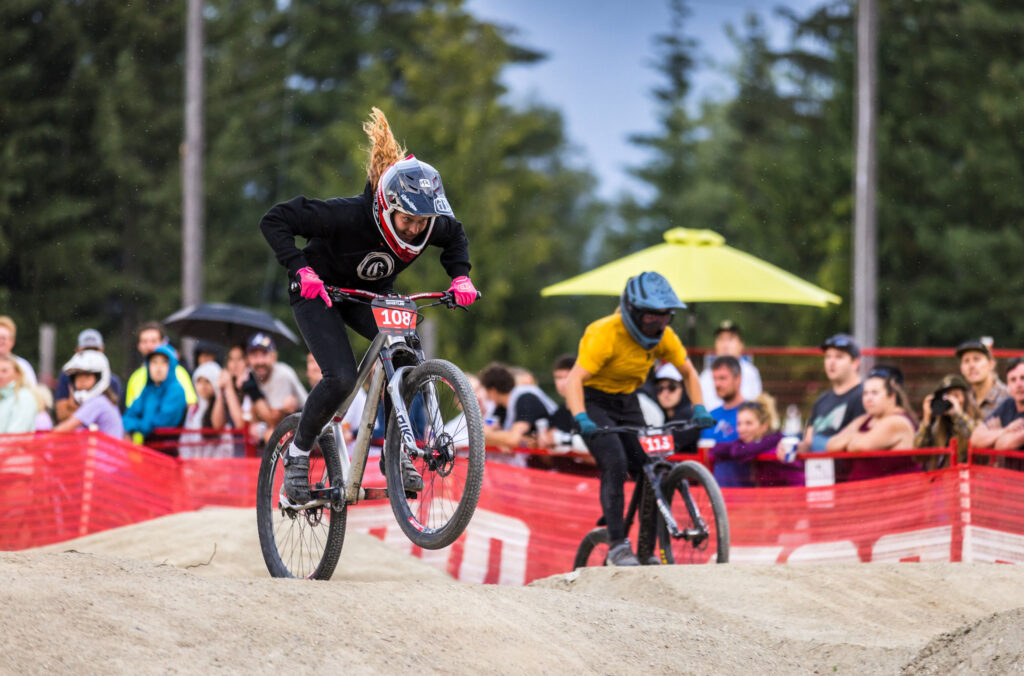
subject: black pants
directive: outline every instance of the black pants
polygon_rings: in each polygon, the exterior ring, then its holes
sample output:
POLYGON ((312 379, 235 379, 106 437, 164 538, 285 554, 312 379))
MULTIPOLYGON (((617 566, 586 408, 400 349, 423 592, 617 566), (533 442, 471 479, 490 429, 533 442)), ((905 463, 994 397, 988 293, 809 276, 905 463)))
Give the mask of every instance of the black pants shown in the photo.
MULTIPOLYGON (((599 434, 591 437, 587 445, 600 470, 600 501, 608 531, 610 542, 614 543, 626 538, 624 524, 624 486, 629 470, 638 471, 648 459, 636 436, 623 434, 599 434)), ((586 411, 597 426, 638 425, 646 424, 636 394, 611 394, 590 388, 584 388, 584 399, 586 411)))
POLYGON ((303 408, 294 443, 302 450, 309 450, 322 429, 330 420, 344 399, 356 387, 357 365, 346 329, 347 325, 366 338, 372 340, 378 332, 370 306, 353 302, 337 303, 329 309, 320 298, 306 299, 293 292, 291 302, 294 317, 306 343, 321 369, 323 378, 311 391, 303 408))

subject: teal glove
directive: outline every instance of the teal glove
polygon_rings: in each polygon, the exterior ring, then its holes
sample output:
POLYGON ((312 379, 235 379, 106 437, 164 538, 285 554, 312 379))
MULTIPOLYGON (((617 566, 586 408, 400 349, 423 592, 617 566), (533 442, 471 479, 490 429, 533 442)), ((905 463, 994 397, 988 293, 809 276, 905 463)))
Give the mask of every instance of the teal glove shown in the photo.
POLYGON ((711 416, 703 405, 699 404, 694 406, 693 421, 702 428, 710 428, 715 426, 716 420, 711 416))
POLYGON ((579 433, 585 440, 597 432, 597 425, 592 420, 586 412, 581 412, 574 417, 579 433))

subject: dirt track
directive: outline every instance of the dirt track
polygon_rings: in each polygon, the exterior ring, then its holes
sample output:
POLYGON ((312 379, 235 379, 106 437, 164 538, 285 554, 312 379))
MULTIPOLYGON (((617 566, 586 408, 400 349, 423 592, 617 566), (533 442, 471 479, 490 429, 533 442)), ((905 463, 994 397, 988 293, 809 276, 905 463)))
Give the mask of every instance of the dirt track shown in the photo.
POLYGON ((346 674, 414 671, 469 673, 882 673, 1007 673, 1024 671, 1024 575, 1018 567, 974 564, 878 564, 843 566, 742 566, 591 569, 542 580, 527 588, 463 585, 370 537, 349 533, 335 579, 325 583, 267 579, 255 535, 253 511, 219 509, 173 516, 40 550, 0 554, 2 599, 0 673, 118 673, 299 672, 327 667, 346 674))

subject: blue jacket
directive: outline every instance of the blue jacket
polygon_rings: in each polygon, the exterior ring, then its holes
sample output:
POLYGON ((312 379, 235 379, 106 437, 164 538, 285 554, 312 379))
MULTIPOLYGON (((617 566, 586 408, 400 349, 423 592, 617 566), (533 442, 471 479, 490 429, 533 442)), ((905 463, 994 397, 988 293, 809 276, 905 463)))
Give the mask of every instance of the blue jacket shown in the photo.
POLYGON ((169 361, 168 377, 160 384, 153 383, 148 374, 149 360, 152 356, 147 357, 146 364, 147 372, 145 385, 140 395, 127 410, 123 417, 124 428, 126 432, 136 432, 147 438, 156 427, 180 427, 187 409, 186 395, 182 386, 174 376, 178 361, 172 348, 163 344, 155 350, 153 354, 161 354, 167 357, 169 361))

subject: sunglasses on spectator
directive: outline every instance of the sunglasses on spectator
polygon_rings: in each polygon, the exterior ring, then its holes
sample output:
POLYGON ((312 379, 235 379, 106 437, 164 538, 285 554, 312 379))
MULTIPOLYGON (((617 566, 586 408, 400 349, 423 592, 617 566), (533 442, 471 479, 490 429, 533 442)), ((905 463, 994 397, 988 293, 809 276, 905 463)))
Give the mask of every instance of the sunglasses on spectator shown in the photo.
POLYGON ((890 380, 901 386, 903 385, 904 379, 902 372, 898 369, 890 367, 875 367, 867 374, 867 378, 881 378, 885 380, 890 380))
POLYGON ((660 394, 665 391, 673 392, 679 389, 680 385, 674 382, 670 382, 662 384, 656 386, 656 392, 660 394))
POLYGON ((823 348, 847 348, 851 347, 853 343, 849 338, 844 337, 836 338, 834 337, 827 340, 823 343, 823 348))

